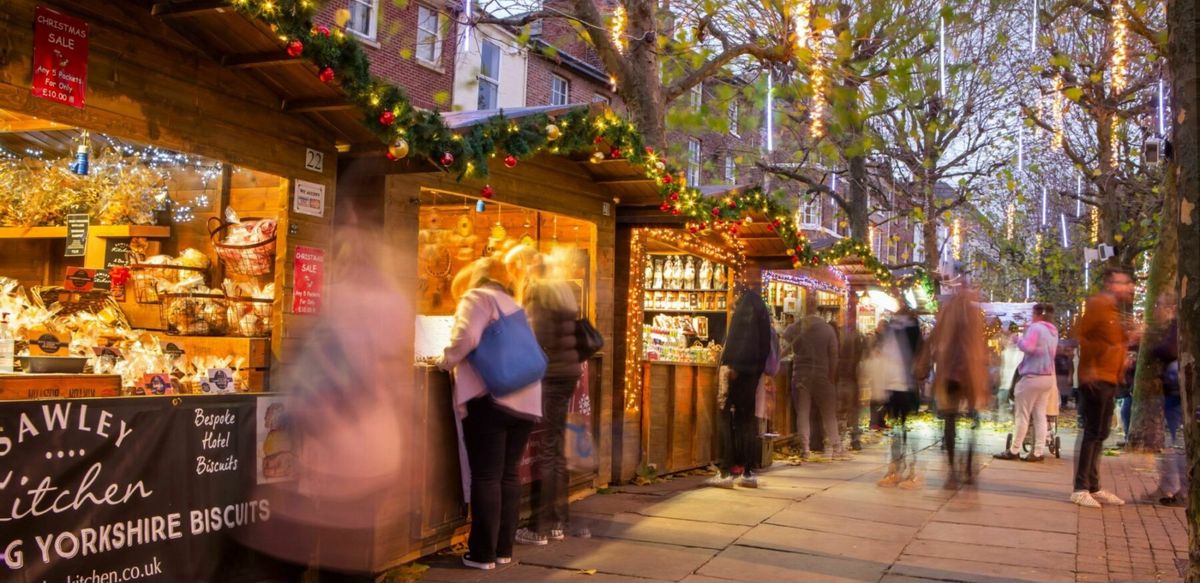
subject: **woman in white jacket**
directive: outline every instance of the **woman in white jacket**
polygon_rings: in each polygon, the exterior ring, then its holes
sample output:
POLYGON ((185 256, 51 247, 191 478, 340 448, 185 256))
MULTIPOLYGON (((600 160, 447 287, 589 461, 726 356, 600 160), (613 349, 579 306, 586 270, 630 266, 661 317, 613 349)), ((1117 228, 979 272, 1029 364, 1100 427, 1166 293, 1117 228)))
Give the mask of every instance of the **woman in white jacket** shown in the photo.
POLYGON ((512 561, 515 535, 519 518, 521 490, 518 471, 520 459, 534 424, 542 415, 541 381, 500 397, 492 397, 480 375, 467 358, 476 348, 485 329, 494 321, 521 309, 509 292, 508 277, 502 264, 494 258, 483 258, 468 266, 455 287, 468 289, 460 296, 449 346, 445 349, 440 368, 454 371, 454 403, 462 421, 463 437, 471 474, 470 502, 472 515, 472 526, 468 541, 469 552, 462 558, 465 566, 487 570, 512 561))

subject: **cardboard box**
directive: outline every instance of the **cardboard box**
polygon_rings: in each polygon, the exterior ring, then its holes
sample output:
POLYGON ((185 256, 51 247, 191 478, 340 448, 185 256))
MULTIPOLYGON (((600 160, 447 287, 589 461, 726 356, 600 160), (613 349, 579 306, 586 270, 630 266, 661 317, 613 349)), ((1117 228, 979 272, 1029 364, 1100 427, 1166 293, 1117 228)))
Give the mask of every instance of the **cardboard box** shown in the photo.
POLYGON ((26 337, 28 341, 30 356, 70 356, 69 347, 72 335, 68 332, 52 332, 44 328, 38 328, 28 332, 26 337))

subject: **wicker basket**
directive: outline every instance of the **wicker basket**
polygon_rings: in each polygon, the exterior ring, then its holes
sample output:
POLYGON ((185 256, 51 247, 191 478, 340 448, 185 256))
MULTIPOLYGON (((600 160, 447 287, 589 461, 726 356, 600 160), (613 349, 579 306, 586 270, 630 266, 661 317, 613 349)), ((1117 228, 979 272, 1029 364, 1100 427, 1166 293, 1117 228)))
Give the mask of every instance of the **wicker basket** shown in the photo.
MULTIPOLYGON (((211 241, 216 253, 229 271, 240 275, 255 276, 266 274, 272 271, 275 262, 276 236, 257 243, 248 245, 232 245, 221 242, 232 224, 226 223, 215 217, 209 217, 208 222, 208 228, 210 232, 211 241)), ((241 220, 242 225, 252 226, 265 219, 250 217, 241 220)))
POLYGON ((170 284, 185 280, 198 275, 203 279, 204 285, 208 285, 208 270, 203 268, 158 264, 139 264, 130 265, 131 281, 136 301, 142 304, 160 304, 163 284, 170 284))
POLYGON ((107 310, 116 323, 126 328, 132 328, 126 316, 120 306, 107 290, 94 290, 85 292, 71 291, 59 286, 35 286, 30 289, 30 299, 37 306, 44 309, 57 304, 61 307, 57 315, 66 316, 81 312, 99 314, 107 310))
POLYGON ((270 337, 274 300, 245 297, 228 297, 228 303, 230 335, 248 337, 270 337))
POLYGON ((168 334, 186 336, 223 336, 229 333, 228 306, 227 296, 218 294, 177 293, 161 293, 160 318, 168 334))

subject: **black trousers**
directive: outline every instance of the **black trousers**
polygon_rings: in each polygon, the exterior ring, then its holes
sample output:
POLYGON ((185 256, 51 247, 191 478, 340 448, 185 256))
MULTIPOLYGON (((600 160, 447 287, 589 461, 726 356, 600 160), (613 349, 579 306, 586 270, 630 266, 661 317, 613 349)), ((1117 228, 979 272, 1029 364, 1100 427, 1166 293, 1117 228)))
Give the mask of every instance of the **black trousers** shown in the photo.
POLYGON ((736 371, 736 378, 729 382, 727 399, 721 411, 720 424, 722 448, 719 467, 723 474, 728 474, 740 467, 743 473, 749 473, 758 468, 757 461, 761 454, 758 432, 758 420, 755 414, 755 408, 758 384, 763 373, 762 369, 751 371, 736 371))
POLYGON ((531 502, 536 528, 539 533, 546 535, 551 529, 564 528, 568 521, 568 503, 569 473, 565 456, 566 421, 569 404, 577 384, 577 379, 544 379, 543 384, 543 428, 538 434, 537 464, 538 468, 538 480, 532 485, 531 502))
POLYGON ((974 466, 975 432, 979 424, 979 418, 975 403, 968 396, 965 388, 960 382, 947 380, 947 395, 949 400, 941 414, 943 421, 943 445, 947 453, 949 476, 953 479, 960 479, 969 482, 973 479, 974 466), (969 419, 973 423, 967 438, 965 456, 959 459, 957 445, 958 423, 959 419, 969 419))
POLYGON ((490 397, 484 396, 467 402, 468 413, 462 424, 471 475, 470 499, 472 522, 468 543, 471 560, 482 562, 492 562, 498 557, 512 557, 515 534, 519 519, 521 496, 521 486, 518 473, 520 460, 534 422, 517 416, 500 406, 490 397))
POLYGON ((1083 428, 1083 434, 1080 441, 1074 480, 1074 490, 1100 491, 1099 464, 1103 451, 1103 443, 1109 436, 1114 413, 1114 402, 1116 391, 1116 385, 1108 382, 1081 383, 1079 389, 1078 410, 1083 428))

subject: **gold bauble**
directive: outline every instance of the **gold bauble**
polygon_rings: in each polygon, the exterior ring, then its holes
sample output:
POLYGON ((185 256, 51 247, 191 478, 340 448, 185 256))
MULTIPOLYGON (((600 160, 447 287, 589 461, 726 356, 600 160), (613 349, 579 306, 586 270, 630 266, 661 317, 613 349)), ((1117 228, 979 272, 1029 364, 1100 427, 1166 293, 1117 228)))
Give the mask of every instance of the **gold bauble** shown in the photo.
POLYGON ((548 141, 555 141, 561 137, 561 131, 556 124, 550 124, 546 126, 545 130, 548 141))
POLYGON ((594 152, 591 156, 590 160, 593 164, 597 164, 602 162, 606 158, 602 152, 594 152))
POLYGON ((409 145, 406 140, 398 137, 388 149, 388 151, 394 158, 399 159, 404 158, 408 155, 410 150, 409 145))

